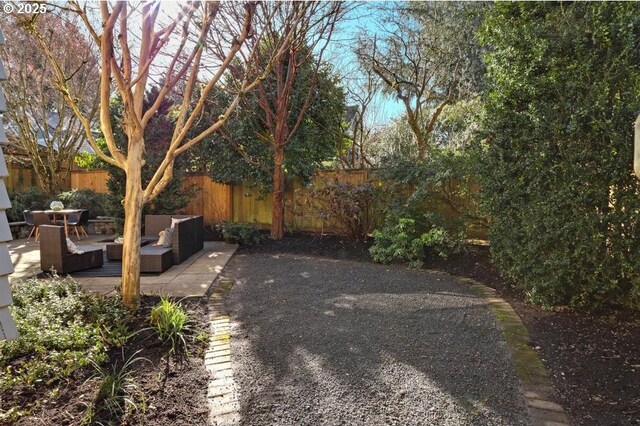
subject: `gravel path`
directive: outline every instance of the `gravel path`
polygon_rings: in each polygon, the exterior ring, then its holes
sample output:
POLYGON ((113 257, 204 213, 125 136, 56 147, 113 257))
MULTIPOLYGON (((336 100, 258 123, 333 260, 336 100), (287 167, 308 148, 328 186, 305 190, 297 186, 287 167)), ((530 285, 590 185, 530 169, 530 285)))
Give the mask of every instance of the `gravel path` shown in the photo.
POLYGON ((226 273, 237 280, 227 301, 232 320, 232 360, 234 376, 240 390, 242 425, 508 425, 529 424, 520 386, 512 367, 506 344, 489 308, 465 286, 446 274, 361 263, 287 255, 251 254, 235 256, 226 266, 226 273))

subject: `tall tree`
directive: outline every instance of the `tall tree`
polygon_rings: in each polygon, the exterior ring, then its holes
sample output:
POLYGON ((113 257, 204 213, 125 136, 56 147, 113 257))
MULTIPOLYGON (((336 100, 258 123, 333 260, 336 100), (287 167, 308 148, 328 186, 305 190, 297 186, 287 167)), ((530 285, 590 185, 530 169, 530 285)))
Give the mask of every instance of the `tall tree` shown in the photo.
POLYGON ((365 68, 359 79, 352 79, 356 83, 346 85, 347 98, 350 104, 347 110, 347 117, 345 117, 349 125, 348 132, 351 139, 351 145, 340 155, 339 159, 342 165, 347 168, 360 168, 371 167, 372 163, 368 157, 368 149, 372 139, 374 128, 370 122, 374 114, 375 102, 380 91, 380 84, 379 77, 370 69, 365 68))
MULTIPOLYGON (((175 104, 173 97, 167 97, 161 104, 146 128, 145 137, 146 150, 145 165, 142 170, 142 179, 143 185, 147 185, 164 156, 170 142, 175 116, 174 112, 175 104)), ((196 188, 185 186, 183 179, 188 168, 188 155, 178 156, 175 162, 173 176, 160 197, 157 197, 143 207, 143 214, 180 214, 195 194, 196 188)), ((117 219, 118 230, 122 225, 124 217, 124 209, 122 204, 125 194, 126 175, 122 169, 115 167, 97 159, 95 166, 108 170, 110 175, 106 185, 109 190, 109 202, 106 210, 108 215, 117 219)), ((122 100, 116 96, 112 101, 111 112, 114 125, 114 133, 116 145, 125 153, 127 149, 126 138, 122 128, 123 108, 122 100)), ((144 106, 145 110, 154 104, 161 89, 159 86, 154 86, 146 92, 144 106)))
MULTIPOLYGON (((53 82, 54 72, 51 68, 46 56, 38 47, 35 38, 20 29, 20 22, 15 16, 6 16, 3 21, 5 36, 13 41, 3 47, 1 53, 8 79, 4 84, 8 109, 4 115, 7 121, 7 134, 10 145, 7 151, 12 161, 32 168, 37 178, 37 183, 46 193, 53 194, 61 192, 68 177, 73 159, 86 140, 84 127, 53 82)), ((98 56, 90 47, 90 43, 80 30, 79 23, 72 20, 60 20, 56 15, 43 15, 40 19, 42 37, 54 53, 62 58, 59 66, 68 79, 66 83, 76 96, 76 106, 92 125, 98 106, 98 89, 99 81, 98 56)))
MULTIPOLYGON (((256 188, 261 192, 273 191, 274 161, 273 149, 268 141, 271 130, 266 124, 266 117, 255 96, 246 96, 235 111, 231 121, 221 132, 208 140, 205 146, 210 154, 205 156, 208 160, 206 168, 214 180, 225 183, 241 182, 256 188)), ((316 93, 309 105, 298 129, 284 148, 283 170, 286 178, 295 177, 307 182, 325 161, 333 160, 341 149, 344 134, 343 123, 345 100, 343 91, 328 65, 321 67, 317 74, 316 93)), ((298 113, 305 104, 310 76, 313 71, 312 62, 307 62, 305 66, 299 71, 288 101, 291 117, 298 117, 298 113)), ((276 76, 272 73, 262 83, 267 89, 276 87, 276 76)), ((220 102, 220 94, 211 99, 213 105, 220 102)))
POLYGON ((253 73, 240 76, 229 103, 216 119, 197 135, 189 132, 200 116, 209 93, 219 84, 240 51, 251 61, 256 57, 256 46, 261 44, 263 26, 273 18, 272 14, 280 10, 280 5, 250 2, 235 3, 209 2, 170 3, 152 2, 131 3, 123 1, 98 3, 99 17, 92 14, 93 4, 70 1, 64 5, 66 13, 74 13, 82 19, 91 38, 100 53, 100 127, 109 152, 102 151, 93 134, 90 121, 76 103, 76 96, 68 82, 68 75, 60 65, 63 59, 48 42, 40 26, 41 16, 35 16, 24 24, 36 36, 54 71, 54 80, 83 126, 89 143, 102 160, 123 170, 126 174, 122 291, 124 303, 132 307, 138 306, 140 290, 140 251, 142 207, 154 199, 171 181, 176 158, 221 128, 231 115, 243 96, 259 85, 271 69, 272 64, 286 52, 300 19, 311 5, 302 2, 290 14, 281 16, 289 22, 291 30, 281 34, 268 57, 261 59, 260 68, 251 67, 253 73), (147 126, 166 97, 180 89, 180 101, 173 130, 164 157, 146 186, 141 180, 146 153, 145 134, 147 126), (123 101, 123 129, 127 142, 126 154, 117 147, 110 111, 110 102, 114 89, 123 101), (144 102, 146 88, 154 79, 164 82, 155 102, 145 109, 144 102), (165 16, 161 15, 161 6, 174 8, 165 16), (200 85, 201 76, 208 79, 200 85), (264 13, 257 13, 258 8, 263 8, 264 13))
POLYGON ((419 158, 424 158, 429 149, 430 137, 444 108, 454 103, 470 91, 477 91, 478 76, 481 64, 478 45, 475 40, 476 29, 480 23, 479 12, 484 5, 469 3, 426 2, 422 3, 396 3, 384 15, 382 36, 366 34, 361 37, 357 51, 359 59, 364 66, 377 74, 383 82, 386 93, 397 98, 404 105, 407 121, 413 133, 419 158))
POLYGON ((343 2, 322 2, 283 2, 274 17, 267 22, 263 42, 257 50, 257 61, 247 69, 252 75, 264 68, 264 64, 274 56, 274 52, 281 43, 282 34, 292 34, 292 39, 284 55, 279 55, 272 68, 272 84, 259 86, 253 95, 255 99, 268 132, 263 135, 264 142, 271 147, 273 154, 273 188, 271 238, 280 240, 284 235, 284 207, 285 173, 284 169, 285 149, 299 130, 309 108, 318 94, 318 79, 325 50, 330 41, 337 22, 343 15, 345 10, 343 2), (306 85, 295 86, 303 71, 305 72, 306 85), (297 108, 292 108, 293 99, 305 99, 297 108), (286 18, 290 15, 301 15, 301 19, 294 21, 286 18), (300 92, 293 96, 293 90, 297 87, 300 92))

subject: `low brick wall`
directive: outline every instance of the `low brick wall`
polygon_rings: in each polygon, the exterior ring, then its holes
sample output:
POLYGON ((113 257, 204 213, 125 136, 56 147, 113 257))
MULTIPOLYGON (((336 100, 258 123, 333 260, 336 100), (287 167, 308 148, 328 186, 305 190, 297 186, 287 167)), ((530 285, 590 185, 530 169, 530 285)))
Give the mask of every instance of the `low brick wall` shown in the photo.
POLYGON ((13 239, 26 238, 31 231, 31 226, 28 226, 24 221, 18 222, 9 222, 10 229, 13 239))
POLYGON ((89 221, 87 233, 91 234, 98 234, 111 235, 115 233, 115 221, 111 219, 93 219, 89 221))

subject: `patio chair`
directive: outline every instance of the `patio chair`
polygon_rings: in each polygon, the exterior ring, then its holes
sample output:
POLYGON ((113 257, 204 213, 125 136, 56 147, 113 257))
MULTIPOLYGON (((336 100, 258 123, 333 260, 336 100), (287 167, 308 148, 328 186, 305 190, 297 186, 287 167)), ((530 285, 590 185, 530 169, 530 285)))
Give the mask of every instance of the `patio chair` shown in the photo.
POLYGON ((88 237, 88 234, 86 230, 86 226, 88 226, 89 212, 88 210, 82 210, 77 214, 72 214, 69 219, 67 223, 69 227, 73 228, 75 232, 77 238, 80 239, 79 230, 84 236, 88 237))
POLYGON ((23 213, 24 220, 27 225, 31 227, 31 228, 30 232, 28 236, 28 240, 34 233, 36 228, 34 225, 33 213, 29 210, 24 210, 23 213))
POLYGON ((41 237, 40 246, 40 255, 41 269, 46 272, 53 269, 59 274, 66 274, 102 266, 104 263, 103 251, 101 248, 87 247, 78 247, 84 253, 71 253, 68 251, 64 228, 60 226, 46 225, 42 225, 40 233, 41 237))
POLYGON ((35 241, 39 241, 40 233, 40 226, 45 225, 51 225, 51 220, 48 214, 42 211, 32 211, 33 224, 35 231, 35 241))

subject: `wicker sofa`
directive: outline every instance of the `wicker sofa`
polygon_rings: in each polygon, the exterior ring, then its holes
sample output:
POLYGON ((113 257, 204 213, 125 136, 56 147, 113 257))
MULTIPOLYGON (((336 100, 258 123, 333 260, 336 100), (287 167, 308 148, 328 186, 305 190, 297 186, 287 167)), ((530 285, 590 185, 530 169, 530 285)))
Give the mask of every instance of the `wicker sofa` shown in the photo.
MULTIPOLYGON (((204 233, 202 216, 175 215, 145 215, 145 229, 143 240, 148 241, 157 241, 159 237, 159 233, 166 228, 171 227, 172 219, 178 219, 181 221, 174 225, 173 230, 171 251, 173 264, 179 264, 203 248, 203 241, 204 233)), ((154 257, 161 256, 165 256, 164 251, 160 248, 151 244, 141 248, 141 254, 142 260, 141 265, 147 262, 152 265, 156 259, 144 259, 148 256, 154 257)), ((154 263, 163 266, 166 262, 154 263)), ((159 272, 157 271, 142 271, 145 272, 159 272)))
POLYGON ((42 271, 48 272, 53 269, 60 274, 66 274, 102 266, 104 262, 103 254, 103 250, 90 247, 79 247, 79 249, 85 253, 79 254, 74 254, 69 252, 67 248, 65 232, 63 226, 44 225, 40 225, 40 261, 42 271))

